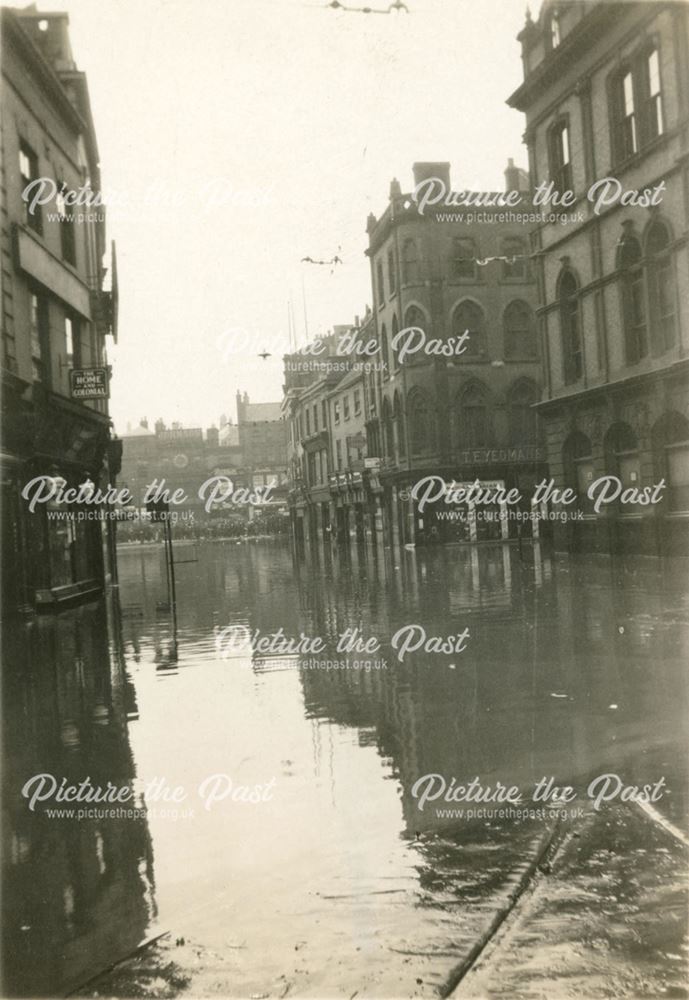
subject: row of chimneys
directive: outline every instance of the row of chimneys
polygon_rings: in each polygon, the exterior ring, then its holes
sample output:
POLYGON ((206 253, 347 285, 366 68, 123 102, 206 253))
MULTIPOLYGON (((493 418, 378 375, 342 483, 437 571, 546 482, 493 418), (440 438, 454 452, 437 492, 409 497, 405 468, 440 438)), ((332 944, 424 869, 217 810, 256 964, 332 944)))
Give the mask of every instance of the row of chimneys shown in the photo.
MULTIPOLYGON (((451 191, 450 168, 450 162, 424 161, 418 161, 413 164, 414 187, 431 178, 437 178, 443 182, 447 191, 451 191)), ((507 167, 504 172, 506 191, 525 191, 529 189, 529 177, 528 173, 514 164, 513 158, 509 158, 507 167)), ((402 193, 401 185, 395 177, 390 184, 390 198, 400 197, 402 193)))

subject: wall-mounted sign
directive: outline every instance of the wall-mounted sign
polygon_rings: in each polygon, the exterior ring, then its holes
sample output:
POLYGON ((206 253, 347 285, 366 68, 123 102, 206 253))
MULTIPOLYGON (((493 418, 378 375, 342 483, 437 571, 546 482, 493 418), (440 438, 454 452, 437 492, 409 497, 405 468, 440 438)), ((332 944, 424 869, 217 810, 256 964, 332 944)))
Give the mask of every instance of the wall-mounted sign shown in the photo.
POLYGON ((90 399, 109 398, 108 373, 106 368, 88 368, 86 369, 74 369, 70 371, 70 382, 71 398, 76 399, 90 399))

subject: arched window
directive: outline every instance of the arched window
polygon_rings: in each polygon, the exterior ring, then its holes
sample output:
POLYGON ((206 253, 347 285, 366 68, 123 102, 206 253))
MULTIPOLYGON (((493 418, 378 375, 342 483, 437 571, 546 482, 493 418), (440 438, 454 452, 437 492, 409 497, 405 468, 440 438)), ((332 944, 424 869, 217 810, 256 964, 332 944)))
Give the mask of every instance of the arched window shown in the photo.
POLYGON ((377 278, 377 291, 379 304, 384 304, 385 300, 385 293, 383 267, 382 262, 379 260, 377 264, 376 274, 377 278))
POLYGON ((383 429, 383 433, 385 446, 386 456, 391 461, 395 461, 395 448, 392 412, 390 401, 387 397, 383 403, 382 411, 383 429))
POLYGON ((395 371, 399 370, 399 365, 398 350, 393 347, 396 337, 399 332, 399 326, 396 315, 393 315, 391 338, 391 356, 395 371))
POLYGON ((527 265, 528 259, 525 242, 519 237, 511 237, 504 238, 501 245, 502 267, 502 274, 503 280, 525 280, 528 275, 527 265))
POLYGON ((566 486, 576 491, 579 495, 580 505, 586 506, 588 502, 587 491, 593 479, 594 470, 592 452, 592 446, 589 438, 580 431, 574 431, 566 439, 563 446, 563 462, 566 480, 566 486))
POLYGON ((478 255, 476 249, 475 241, 471 238, 455 237, 452 243, 451 272, 452 277, 461 279, 470 280, 476 278, 476 259, 478 255))
POLYGON ((425 395, 420 392, 415 392, 411 398, 409 408, 410 445, 412 454, 434 451, 436 446, 435 421, 431 407, 425 395))
POLYGON ((529 359, 537 357, 538 352, 534 317, 531 308, 525 301, 515 300, 506 307, 503 318, 504 328, 504 356, 506 360, 529 359))
POLYGON ((402 270, 402 277, 403 283, 407 284, 418 283, 419 279, 419 263, 417 253, 417 247, 414 239, 409 238, 404 241, 402 252, 403 259, 402 270))
POLYGON ((398 449, 398 454, 402 457, 406 457, 406 443, 404 414, 399 394, 396 392, 394 397, 393 418, 396 434, 398 449))
POLYGON ((689 420, 678 411, 671 411, 664 414, 653 427, 652 436, 653 453, 656 457, 654 473, 654 477, 658 482, 661 477, 665 479, 669 506, 673 510, 689 511, 689 420))
POLYGON ((605 436, 604 445, 606 460, 606 469, 610 474, 618 476, 625 487, 638 487, 640 483, 640 461, 638 440, 635 433, 628 423, 622 422, 617 422, 610 427, 605 436))
POLYGON ((560 316, 562 348, 564 367, 564 381, 568 384, 579 380, 583 373, 583 364, 582 341, 578 295, 578 284, 575 276, 571 270, 564 270, 561 275, 559 285, 560 316))
POLYGON ((617 264, 621 271, 622 310, 625 334, 626 364, 635 364, 648 353, 648 344, 646 314, 646 296, 642 262, 642 253, 639 241, 633 233, 627 232, 623 236, 619 246, 617 264))
MULTIPOLYGON (((408 307, 404 315, 404 329, 410 329, 414 328, 423 331, 426 341, 430 335, 429 324, 423 312, 416 306, 413 305, 408 307)), ((428 361, 428 355, 424 354, 423 345, 418 334, 414 335, 405 335, 405 340, 409 337, 410 346, 419 348, 412 353, 407 354, 404 360, 404 364, 407 365, 428 361)))
POLYGON ((488 394, 484 387, 474 383, 460 396, 458 414, 457 439, 463 448, 473 448, 488 447, 491 443, 492 438, 488 402, 488 394))
POLYGON ((509 393, 508 399, 509 409, 509 423, 508 436, 510 445, 517 447, 537 444, 539 439, 538 428, 538 419, 534 404, 538 402, 538 392, 535 385, 529 381, 522 380, 513 386, 509 393))
POLYGON ((459 358, 473 359, 486 356, 486 322, 483 310, 479 304, 466 299, 460 302, 452 315, 452 332, 454 337, 461 337, 465 330, 469 330, 469 336, 465 344, 465 349, 463 354, 458 355, 459 358))
POLYGON ((672 347, 676 340, 676 290, 673 263, 669 248, 670 238, 667 227, 661 220, 655 220, 650 227, 646 239, 646 253, 648 268, 648 291, 650 315, 650 327, 654 336, 654 353, 662 353, 672 347))
POLYGON ((387 379, 390 374, 390 364, 388 339, 386 327, 384 323, 381 328, 380 341, 381 359, 385 366, 382 370, 382 375, 383 379, 387 379))
POLYGON ((390 294, 394 293, 396 289, 396 271, 394 250, 390 249, 388 252, 388 285, 390 290, 390 294))
POLYGON ((428 325, 424 313, 417 306, 411 305, 406 311, 404 317, 404 324, 405 328, 414 327, 421 329, 426 333, 428 333, 427 329, 428 325))

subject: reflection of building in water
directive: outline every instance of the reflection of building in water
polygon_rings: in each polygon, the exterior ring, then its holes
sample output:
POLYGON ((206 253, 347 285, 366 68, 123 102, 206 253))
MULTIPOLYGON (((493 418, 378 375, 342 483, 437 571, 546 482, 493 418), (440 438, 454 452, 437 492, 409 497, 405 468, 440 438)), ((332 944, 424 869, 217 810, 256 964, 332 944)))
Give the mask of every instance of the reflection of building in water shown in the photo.
POLYGON ((3 945, 4 973, 3 995, 64 995, 110 964, 131 952, 140 942, 155 914, 152 848, 145 817, 51 818, 39 804, 32 813, 20 790, 33 775, 50 774, 69 785, 81 783, 88 775, 93 786, 131 786, 135 775, 126 722, 127 692, 122 666, 110 659, 104 606, 85 605, 56 619, 6 630, 3 687, 4 789, 3 820, 3 945))
POLYGON ((521 558, 515 545, 417 552, 412 561, 420 586, 398 586, 399 571, 383 581, 372 561, 360 561, 354 574, 348 564, 332 565, 333 580, 300 574, 301 606, 312 609, 308 630, 331 637, 327 657, 350 661, 346 670, 300 670, 306 708, 311 716, 358 729, 361 743, 374 742, 400 782, 402 808, 408 832, 462 826, 462 818, 438 816, 434 810, 458 803, 429 803, 421 813, 410 790, 424 774, 438 774, 464 784, 477 776, 486 784, 515 784, 528 791, 545 774, 578 782, 578 788, 603 767, 625 769, 650 718, 658 720, 658 747, 677 739, 681 724, 681 706, 671 709, 675 699, 668 686, 681 668, 681 653, 668 639, 663 648, 661 677, 647 685, 642 638, 629 639, 614 623, 637 619, 646 600, 649 617, 661 614, 664 598, 663 587, 677 590, 677 581, 659 586, 652 567, 643 575, 605 564, 554 568, 536 544, 527 546, 521 558), (455 656, 417 651, 399 660, 389 641, 395 630, 412 622, 422 622, 428 636, 446 636, 468 625, 471 637, 465 651, 455 656), (387 659, 387 669, 353 669, 354 655, 334 657, 331 645, 336 634, 353 622, 381 639, 380 657, 387 659), (632 649, 634 677, 629 674, 632 649))
POLYGON ((689 8, 681 3, 571 3, 546 0, 536 22, 529 15, 520 36, 524 79, 508 102, 526 114, 530 169, 534 185, 551 182, 556 192, 574 191, 577 199, 566 226, 559 220, 541 223, 532 234, 539 277, 545 384, 539 411, 547 429, 549 467, 557 483, 585 494, 591 482, 606 474, 618 476, 626 488, 646 487, 665 478, 666 486, 661 508, 609 506, 598 518, 585 501, 586 521, 554 526, 558 546, 575 550, 689 551, 689 362, 687 355, 689 300, 687 293, 689 201, 685 155, 689 83, 687 51, 689 8), (653 194, 634 203, 638 189, 653 194))

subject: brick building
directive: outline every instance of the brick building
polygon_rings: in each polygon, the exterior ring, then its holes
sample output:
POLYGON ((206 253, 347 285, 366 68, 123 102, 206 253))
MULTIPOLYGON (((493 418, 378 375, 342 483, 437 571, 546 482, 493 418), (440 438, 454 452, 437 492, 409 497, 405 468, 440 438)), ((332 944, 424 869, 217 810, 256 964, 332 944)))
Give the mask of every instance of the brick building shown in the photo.
POLYGON ((245 470, 254 486, 261 486, 274 481, 280 488, 285 486, 287 474, 287 458, 286 454, 287 430, 282 417, 280 402, 252 404, 246 392, 242 395, 238 390, 236 397, 238 437, 245 470))
POLYGON ((165 488, 172 490, 183 489, 188 499, 178 510, 190 509, 201 520, 204 505, 198 494, 200 488, 205 481, 215 475, 227 475, 239 486, 248 484, 241 449, 225 440, 220 443, 218 428, 187 428, 175 423, 169 428, 159 419, 151 429, 146 418, 136 428, 128 428, 123 437, 123 454, 120 482, 130 490, 135 507, 142 507, 145 491, 154 480, 165 481, 165 488))

